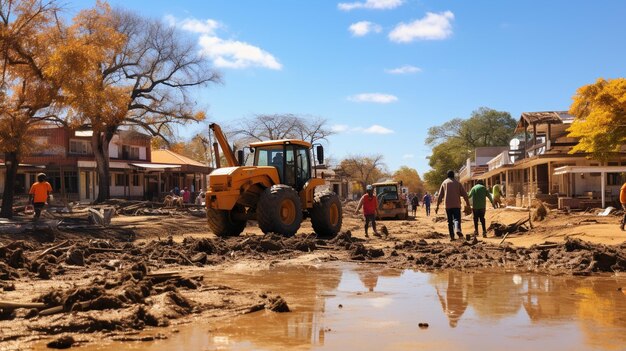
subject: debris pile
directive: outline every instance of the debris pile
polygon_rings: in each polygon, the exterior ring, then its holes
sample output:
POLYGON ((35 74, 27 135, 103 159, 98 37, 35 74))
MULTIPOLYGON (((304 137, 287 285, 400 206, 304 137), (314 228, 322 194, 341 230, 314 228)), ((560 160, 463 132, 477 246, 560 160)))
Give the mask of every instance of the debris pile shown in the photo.
POLYGON ((459 245, 439 242, 429 243, 424 240, 397 243, 394 248, 397 252, 391 256, 402 261, 413 262, 418 269, 430 270, 441 269, 475 270, 504 268, 508 270, 534 272, 545 272, 559 274, 587 275, 598 272, 626 272, 626 243, 619 246, 609 246, 589 243, 576 239, 568 239, 563 243, 547 243, 526 248, 517 248, 508 245, 501 247, 477 241, 469 242, 463 242, 459 245))

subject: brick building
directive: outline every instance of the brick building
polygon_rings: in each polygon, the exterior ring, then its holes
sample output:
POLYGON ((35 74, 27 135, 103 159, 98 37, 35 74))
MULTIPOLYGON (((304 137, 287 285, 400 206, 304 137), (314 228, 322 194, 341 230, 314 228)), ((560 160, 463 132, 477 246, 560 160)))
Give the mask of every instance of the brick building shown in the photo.
MULTIPOLYGON (((35 146, 31 154, 24 158, 19 169, 15 186, 16 196, 26 195, 38 172, 45 172, 54 190, 54 195, 72 201, 93 201, 98 195, 98 176, 96 170, 96 164, 91 146, 92 131, 88 130, 73 130, 63 127, 51 126, 36 130, 34 140, 35 146)), ((163 193, 170 191, 170 186, 187 187, 196 191, 201 187, 205 189, 210 168, 185 157, 187 162, 194 162, 193 168, 180 163, 152 162, 151 137, 140 132, 129 130, 121 130, 113 138, 109 146, 110 174, 110 197, 134 199, 160 199, 163 193), (178 177, 174 179, 170 175, 175 173, 178 177)), ((0 193, 4 192, 4 163, 0 159, 0 193)))

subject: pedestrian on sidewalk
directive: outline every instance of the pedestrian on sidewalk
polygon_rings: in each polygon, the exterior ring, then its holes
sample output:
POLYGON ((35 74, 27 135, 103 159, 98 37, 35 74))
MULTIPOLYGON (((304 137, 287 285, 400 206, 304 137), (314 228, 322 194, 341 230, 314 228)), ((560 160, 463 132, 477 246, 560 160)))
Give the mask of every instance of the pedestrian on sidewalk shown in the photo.
POLYGON ((416 212, 417 208, 419 205, 419 200, 417 194, 414 194, 414 195, 411 200, 412 213, 414 217, 416 216, 416 212))
POLYGON ((501 197, 503 193, 500 183, 499 185, 499 180, 496 180, 496 184, 492 187, 493 197, 493 203, 495 204, 494 208, 498 208, 502 207, 502 202, 501 197))
POLYGON ((31 186, 29 193, 29 203, 33 205, 35 213, 33 220, 36 221, 38 220, 40 216, 42 211, 49 199, 52 189, 51 185, 47 181, 47 177, 45 173, 40 173, 36 176, 38 181, 31 186))
POLYGON ((624 212, 624 218, 622 218, 622 222, 619 226, 621 230, 624 230, 624 226, 626 226, 626 183, 623 184, 622 187, 619 192, 619 201, 622 205, 622 209, 624 212))
POLYGON ((475 230, 474 233, 475 238, 478 234, 478 222, 480 221, 482 226, 483 234, 482 233, 483 238, 487 236, 486 224, 485 223, 486 202, 486 198, 488 198, 495 209, 495 204, 492 196, 486 188, 482 180, 478 180, 477 184, 471 189, 468 195, 471 200, 472 209, 474 225, 475 230))
POLYGON ((431 203, 432 199, 430 194, 427 192, 426 192, 422 200, 422 203, 425 208, 427 217, 428 216, 430 216, 430 211, 431 203))
POLYGON ((440 204, 443 199, 446 210, 450 240, 451 241, 455 241, 455 231, 459 238, 463 238, 463 235, 461 227, 461 203, 460 198, 463 197, 469 210, 471 210, 470 202, 467 193, 461 184, 461 183, 456 180, 454 171, 451 170, 447 172, 447 179, 443 181, 440 187, 435 212, 436 214, 438 212, 440 204))
POLYGON ((371 223, 375 236, 380 237, 380 235, 377 231, 376 226, 376 218, 378 210, 378 202, 376 196, 373 195, 373 189, 372 185, 366 185, 366 193, 360 199, 354 214, 358 214, 362 206, 363 210, 363 214, 365 219, 365 237, 369 237, 368 232, 369 225, 371 221, 371 223))
POLYGON ((183 202, 185 203, 189 203, 191 199, 191 193, 188 188, 189 187, 185 187, 184 190, 184 195, 181 190, 181 195, 183 198, 183 202))

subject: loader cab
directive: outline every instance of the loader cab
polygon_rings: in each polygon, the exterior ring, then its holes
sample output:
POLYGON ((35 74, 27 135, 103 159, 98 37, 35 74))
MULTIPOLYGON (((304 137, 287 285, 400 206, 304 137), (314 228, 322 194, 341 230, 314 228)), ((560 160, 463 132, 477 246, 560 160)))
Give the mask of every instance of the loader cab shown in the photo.
POLYGON ((299 191, 303 188, 305 184, 311 177, 310 144, 300 140, 279 140, 256 143, 251 144, 250 147, 254 149, 254 166, 271 166, 277 169, 281 183, 292 187, 299 191))

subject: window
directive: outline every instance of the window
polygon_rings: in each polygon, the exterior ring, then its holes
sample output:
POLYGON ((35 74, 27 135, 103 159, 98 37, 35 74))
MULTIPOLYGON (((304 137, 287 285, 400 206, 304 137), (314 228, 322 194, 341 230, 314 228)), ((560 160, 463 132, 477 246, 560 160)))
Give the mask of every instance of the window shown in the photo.
POLYGON ((127 145, 123 145, 122 148, 122 159, 129 160, 138 160, 139 158, 140 153, 139 151, 139 147, 136 147, 127 145))
POLYGON ((71 154, 82 155, 90 155, 92 154, 92 150, 91 145, 89 141, 72 139, 70 140, 69 149, 69 153, 71 154))
MULTIPOLYGON (((51 172, 46 172, 47 176, 47 180, 51 185, 53 189, 53 192, 61 193, 63 192, 62 185, 64 185, 65 189, 65 193, 78 193, 78 179, 77 172, 73 171, 67 171, 63 172, 63 180, 60 172, 51 172)), ((32 178, 30 179, 34 181, 36 179, 32 178)))
POLYGON ((606 178, 607 184, 605 185, 612 186, 618 186, 623 184, 623 179, 622 174, 618 173, 607 173, 606 178))
POLYGON ((297 168, 296 185, 297 189, 299 190, 303 188, 305 183, 309 180, 311 171, 310 169, 309 150, 306 148, 298 148, 296 154, 296 164, 297 168))
POLYGON ((138 174, 133 174, 132 177, 132 185, 135 186, 140 186, 140 178, 138 174))
POLYGON ((118 186, 127 186, 129 185, 128 180, 129 180, 128 175, 124 174, 121 174, 117 173, 119 174, 115 174, 115 185, 118 186))

